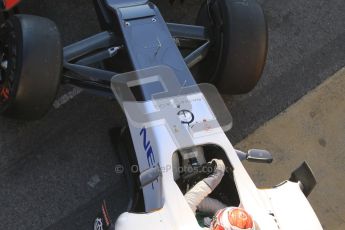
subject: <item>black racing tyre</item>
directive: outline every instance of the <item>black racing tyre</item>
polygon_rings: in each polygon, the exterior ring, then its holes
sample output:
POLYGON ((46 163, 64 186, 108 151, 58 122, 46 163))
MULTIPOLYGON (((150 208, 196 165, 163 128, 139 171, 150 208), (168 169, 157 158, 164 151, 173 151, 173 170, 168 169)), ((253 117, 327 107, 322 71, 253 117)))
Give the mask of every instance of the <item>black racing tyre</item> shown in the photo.
POLYGON ((261 77, 265 64, 268 46, 268 37, 267 26, 262 8, 255 0, 208 0, 202 4, 195 24, 205 26, 209 29, 211 38, 211 45, 207 57, 192 69, 194 76, 198 82, 210 82, 216 85, 219 90, 223 93, 232 94, 242 94, 251 91, 255 86, 261 77))
POLYGON ((0 30, 0 113, 8 117, 17 119, 32 120, 42 117, 50 108, 56 95, 61 80, 62 60, 62 46, 59 32, 54 22, 42 17, 27 15, 15 15, 2 24, 0 30))

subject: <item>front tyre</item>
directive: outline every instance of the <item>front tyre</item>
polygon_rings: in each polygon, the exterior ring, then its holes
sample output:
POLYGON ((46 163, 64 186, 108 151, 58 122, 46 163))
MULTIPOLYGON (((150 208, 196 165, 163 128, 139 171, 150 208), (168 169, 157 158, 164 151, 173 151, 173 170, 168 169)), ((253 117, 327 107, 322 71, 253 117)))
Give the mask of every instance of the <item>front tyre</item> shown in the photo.
POLYGON ((40 118, 49 110, 57 92, 61 80, 62 60, 62 48, 60 35, 55 23, 45 18, 29 15, 14 15, 1 25, 0 32, 0 113, 8 117, 17 119, 32 120, 40 118))
POLYGON ((193 69, 194 75, 198 82, 210 82, 215 84, 222 93, 233 94, 240 94, 250 92, 255 86, 260 78, 264 68, 266 59, 268 44, 268 37, 267 26, 262 8, 255 0, 206 0, 201 7, 195 24, 207 27, 210 32, 212 45, 206 58, 193 69))

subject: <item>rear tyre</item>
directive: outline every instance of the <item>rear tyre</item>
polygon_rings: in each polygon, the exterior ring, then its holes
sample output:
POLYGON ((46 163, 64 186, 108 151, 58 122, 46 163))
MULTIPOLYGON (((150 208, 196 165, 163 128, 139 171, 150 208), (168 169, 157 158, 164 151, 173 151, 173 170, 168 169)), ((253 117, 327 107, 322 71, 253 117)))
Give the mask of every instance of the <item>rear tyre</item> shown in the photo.
POLYGON ((266 59, 268 43, 268 38, 267 27, 263 11, 259 4, 254 0, 213 0, 209 1, 205 1, 200 8, 196 23, 198 25, 206 26, 210 32, 212 45, 206 58, 193 68, 194 76, 198 82, 210 82, 215 84, 222 93, 233 94, 239 94, 246 93, 252 90, 259 80, 263 71, 266 59))
POLYGON ((3 24, 0 29, 0 113, 8 117, 17 119, 32 120, 42 117, 49 109, 55 97, 61 80, 62 60, 62 48, 60 35, 55 23, 45 18, 29 15, 14 15, 3 24))

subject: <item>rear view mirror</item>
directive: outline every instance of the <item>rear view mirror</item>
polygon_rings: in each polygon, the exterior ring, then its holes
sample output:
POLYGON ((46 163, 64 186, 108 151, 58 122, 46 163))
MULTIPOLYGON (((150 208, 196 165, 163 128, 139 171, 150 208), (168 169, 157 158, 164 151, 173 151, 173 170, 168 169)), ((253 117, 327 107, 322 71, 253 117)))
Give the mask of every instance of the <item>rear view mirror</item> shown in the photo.
POLYGON ((263 163, 271 163, 273 162, 273 158, 271 153, 266 150, 256 149, 252 149, 248 151, 248 153, 243 152, 239 150, 236 150, 236 152, 241 161, 246 160, 250 162, 263 163))
POLYGON ((249 162, 266 163, 271 163, 273 162, 273 158, 271 153, 266 150, 256 149, 252 149, 248 151, 247 161, 248 160, 249 162))

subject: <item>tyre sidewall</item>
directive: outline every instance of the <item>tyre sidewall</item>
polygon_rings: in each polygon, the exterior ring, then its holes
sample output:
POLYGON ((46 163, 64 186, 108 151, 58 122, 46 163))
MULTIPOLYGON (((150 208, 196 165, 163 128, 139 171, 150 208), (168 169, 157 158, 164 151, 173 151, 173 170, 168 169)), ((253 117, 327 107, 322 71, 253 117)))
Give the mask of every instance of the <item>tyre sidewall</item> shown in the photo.
POLYGON ((14 25, 13 29, 16 35, 17 53, 17 67, 15 73, 13 86, 11 90, 11 98, 8 104, 3 109, 3 114, 9 117, 13 118, 29 120, 37 119, 43 116, 50 108, 57 93, 61 79, 62 63, 62 48, 60 35, 56 26, 53 22, 47 19, 36 16, 28 15, 15 15, 8 21, 14 25))

